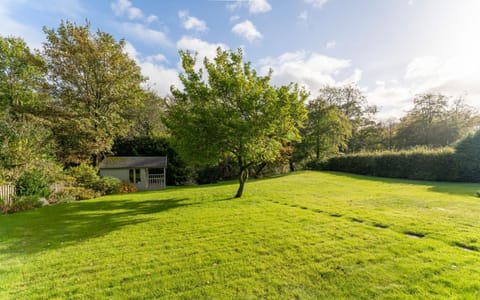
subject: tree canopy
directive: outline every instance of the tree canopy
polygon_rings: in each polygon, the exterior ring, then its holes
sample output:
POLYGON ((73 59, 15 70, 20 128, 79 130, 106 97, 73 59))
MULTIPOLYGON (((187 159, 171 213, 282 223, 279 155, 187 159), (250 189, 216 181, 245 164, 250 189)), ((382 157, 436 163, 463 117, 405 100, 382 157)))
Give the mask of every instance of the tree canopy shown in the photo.
POLYGON ((302 148, 306 153, 302 156, 309 157, 314 156, 316 160, 336 153, 347 148, 348 141, 351 136, 352 126, 345 114, 335 105, 327 103, 325 99, 319 97, 309 102, 306 106, 308 114, 305 128, 301 130, 303 134, 303 139, 301 144, 297 144, 295 148, 301 151, 302 148))
POLYGON ((27 45, 21 38, 9 37, 0 37, 0 111, 8 114, 15 119, 22 119, 27 114, 32 114, 36 108, 48 98, 43 89, 46 82, 45 77, 46 71, 45 62, 41 55, 32 52, 27 45))
POLYGON ((461 98, 450 103, 449 97, 441 94, 422 94, 416 96, 414 100, 414 106, 400 122, 398 125, 396 137, 397 143, 400 148, 404 148, 419 145, 431 147, 440 147, 453 144, 478 125, 478 117, 474 109, 466 105, 461 98))
POLYGON ((244 185, 248 177, 249 169, 260 163, 273 161, 281 155, 280 151, 286 143, 300 139, 299 129, 306 115, 304 105, 307 94, 293 85, 278 87, 270 86, 271 73, 266 76, 259 76, 249 63, 244 63, 242 51, 224 51, 219 48, 213 62, 205 58, 203 65, 206 71, 196 69, 196 57, 189 52, 180 52, 184 73, 179 76, 183 86, 183 91, 172 86, 173 97, 168 101, 165 121, 171 132, 174 143, 180 154, 191 162, 204 164, 217 162, 225 156, 233 156, 239 166, 239 188, 235 197, 242 197, 244 185))
POLYGON ((140 104, 139 100, 144 94, 140 84, 146 79, 141 75, 140 67, 124 52, 125 40, 116 41, 110 34, 98 30, 95 34, 91 32, 89 23, 82 26, 63 20, 57 30, 44 28, 47 38, 43 51, 48 67, 49 90, 54 102, 53 109, 57 112, 55 125, 53 129, 60 149, 59 156, 65 163, 93 160, 94 165, 102 155, 110 150, 115 137, 128 132, 130 123, 128 116, 131 108, 140 104))

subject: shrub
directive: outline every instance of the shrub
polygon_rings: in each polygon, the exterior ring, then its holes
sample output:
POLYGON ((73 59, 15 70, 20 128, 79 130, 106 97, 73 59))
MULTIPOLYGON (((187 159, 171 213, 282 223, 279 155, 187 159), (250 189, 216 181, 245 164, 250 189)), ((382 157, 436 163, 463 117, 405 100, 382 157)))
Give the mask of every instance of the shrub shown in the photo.
POLYGON ((13 213, 27 210, 40 207, 42 206, 42 204, 39 200, 39 196, 33 195, 30 195, 26 196, 18 196, 14 197, 14 198, 10 205, 6 205, 6 203, 1 201, 0 205, 0 209, 1 209, 3 213, 13 213))
POLYGON ((120 179, 111 177, 106 177, 102 178, 100 177, 95 183, 94 190, 102 194, 103 195, 115 194, 120 192, 120 187, 121 189, 122 182, 120 179))
POLYGON ((198 168, 196 176, 196 182, 199 184, 207 184, 216 183, 222 179, 221 168, 217 165, 213 165, 215 166, 203 166, 199 168, 198 168))
POLYGON ((97 173, 99 173, 97 169, 87 164, 81 164, 78 166, 69 168, 67 171, 67 174, 75 178, 77 185, 89 189, 95 189, 96 185, 100 178, 97 173))
POLYGON ((101 194, 101 195, 118 193, 120 189, 121 183, 119 179, 111 177, 107 177, 103 178, 98 175, 98 169, 86 164, 82 164, 76 167, 73 167, 67 170, 67 174, 75 178, 76 185, 83 188, 93 190, 101 194))
POLYGON ((136 186, 132 183, 128 182, 122 182, 119 189, 119 193, 128 193, 137 192, 138 190, 136 186))
POLYGON ((66 199, 83 200, 92 199, 97 197, 101 195, 100 194, 94 190, 82 187, 66 187, 65 189, 60 192, 62 197, 66 199))
MULTIPOLYGON (((71 192, 64 190, 62 190, 51 194, 48 199, 48 202, 52 204, 56 204, 63 203, 72 202, 77 200, 75 194, 74 196, 71 192)), ((68 189, 70 188, 65 188, 68 189)))
POLYGON ((17 179, 16 184, 16 194, 19 196, 33 196, 48 197, 50 192, 48 179, 42 172, 34 170, 35 171, 25 172, 17 179))
POLYGON ((480 130, 475 133, 469 135, 463 139, 456 145, 456 149, 455 158, 457 162, 459 170, 459 178, 461 181, 476 182, 480 182, 480 130))

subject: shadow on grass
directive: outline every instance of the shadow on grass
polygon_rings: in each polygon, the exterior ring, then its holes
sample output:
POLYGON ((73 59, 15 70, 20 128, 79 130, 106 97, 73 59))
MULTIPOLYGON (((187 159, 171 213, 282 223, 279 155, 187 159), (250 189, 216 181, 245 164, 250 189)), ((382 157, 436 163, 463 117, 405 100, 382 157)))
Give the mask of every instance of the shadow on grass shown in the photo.
POLYGON ((84 201, 53 206, 18 214, 4 216, 0 216, 0 241, 3 246, 2 253, 9 257, 21 254, 29 254, 51 249, 64 247, 75 243, 102 236, 126 226, 144 223, 156 218, 151 215, 177 208, 197 204, 185 201, 188 199, 171 199, 136 201, 128 199, 120 199, 118 200, 100 200, 84 201))
POLYGON ((338 172, 328 171, 322 171, 322 172, 341 177, 359 180, 364 180, 383 183, 394 184, 412 185, 423 186, 427 187, 429 191, 469 197, 475 197, 475 193, 480 190, 480 183, 470 183, 452 182, 430 181, 425 181, 404 179, 392 178, 377 177, 362 175, 338 172))

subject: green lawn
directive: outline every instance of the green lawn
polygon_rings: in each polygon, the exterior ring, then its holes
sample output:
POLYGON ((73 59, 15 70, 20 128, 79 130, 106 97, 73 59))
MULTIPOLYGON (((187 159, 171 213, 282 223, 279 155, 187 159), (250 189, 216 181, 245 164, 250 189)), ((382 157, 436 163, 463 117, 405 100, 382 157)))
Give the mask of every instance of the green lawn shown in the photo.
POLYGON ((368 299, 480 299, 480 199, 473 196, 479 185, 405 181, 357 176, 338 173, 299 172, 287 176, 248 182, 243 199, 232 199, 237 187, 236 182, 199 187, 171 188, 164 191, 111 196, 92 200, 48 207, 14 215, 0 216, 0 299, 90 299, 95 298, 128 299, 161 298, 212 299, 278 298, 285 299, 351 298, 368 299))

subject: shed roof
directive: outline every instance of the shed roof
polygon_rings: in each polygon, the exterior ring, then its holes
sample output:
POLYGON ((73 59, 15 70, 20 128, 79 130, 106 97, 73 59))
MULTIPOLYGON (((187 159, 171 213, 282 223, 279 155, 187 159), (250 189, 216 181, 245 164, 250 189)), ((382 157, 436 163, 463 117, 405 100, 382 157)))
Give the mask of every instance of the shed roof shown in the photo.
POLYGON ((110 157, 106 157, 100 164, 100 169, 108 169, 131 168, 165 168, 167 165, 167 156, 137 156, 133 157, 117 156, 112 156, 110 157))

